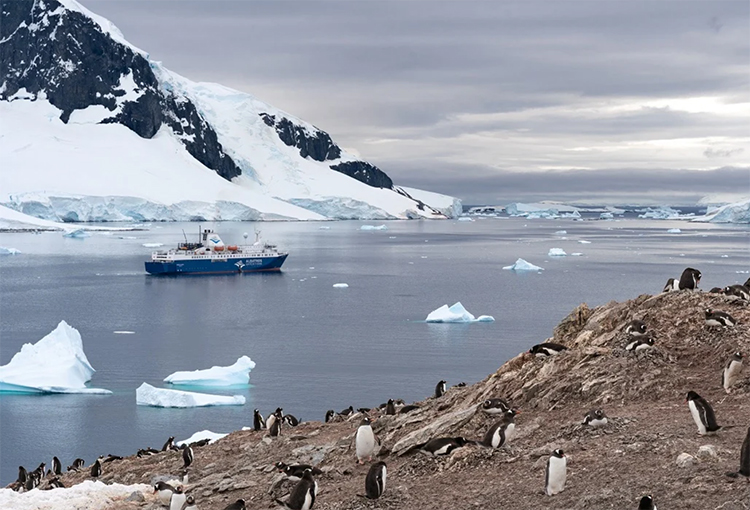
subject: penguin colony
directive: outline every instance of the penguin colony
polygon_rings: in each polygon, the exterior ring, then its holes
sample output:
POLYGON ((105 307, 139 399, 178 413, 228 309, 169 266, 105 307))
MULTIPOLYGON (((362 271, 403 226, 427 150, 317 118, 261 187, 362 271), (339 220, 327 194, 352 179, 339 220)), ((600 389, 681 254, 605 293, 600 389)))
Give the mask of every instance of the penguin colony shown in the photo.
MULTIPOLYGON (((364 480, 365 494, 360 496, 374 501, 386 492, 387 466, 384 461, 373 461, 381 442, 373 430, 370 414, 379 413, 385 416, 405 414, 421 408, 416 404, 406 405, 402 399, 390 399, 375 409, 349 407, 339 412, 330 410, 325 413, 324 422, 360 420, 353 438, 354 458, 358 464, 371 463, 364 480)), ((477 408, 497 421, 489 427, 481 440, 472 440, 461 437, 436 437, 418 446, 421 453, 433 458, 448 457, 457 449, 472 446, 494 449, 502 448, 513 439, 516 429, 515 418, 521 411, 502 397, 486 399, 477 408)), ((170 510, 198 510, 197 495, 189 493, 188 472, 199 449, 209 443, 207 439, 177 447, 171 435, 159 451, 149 447, 137 451, 137 457, 168 454, 175 451, 182 453, 181 479, 156 482, 153 487, 156 499, 170 510)), ((287 497, 272 500, 280 507, 296 510, 312 510, 320 489, 315 477, 325 475, 321 469, 309 464, 289 464, 279 461, 274 467, 292 487, 287 497)), ((30 472, 20 465, 18 478, 10 487, 20 492, 33 490, 45 482, 45 489, 61 487, 62 463, 57 457, 53 457, 50 469, 45 472, 45 462, 30 472)), ((711 404, 692 389, 684 398, 699 435, 715 434, 721 430, 711 404)), ((547 456, 544 483, 541 492, 552 497, 566 489, 568 459, 562 449, 555 449, 547 456)), ((655 343, 654 335, 643 320, 633 319, 621 330, 627 340, 624 350, 634 356, 653 347, 655 343)), ((253 414, 253 430, 266 432, 271 439, 280 436, 284 427, 296 427, 300 421, 279 407, 265 419, 257 408, 253 414)), ((735 351, 722 370, 721 386, 728 394, 741 379, 744 355, 735 351)), ((669 278, 663 292, 697 291, 702 274, 694 268, 686 268, 679 279, 669 278)), ((733 328, 738 322, 726 312, 708 309, 704 313, 706 328, 733 328)), ((740 466, 737 472, 726 473, 731 477, 746 477, 750 482, 750 426, 740 451, 740 466)), ((527 353, 537 358, 549 358, 564 354, 568 347, 548 342, 532 346, 527 353)), ((745 285, 734 285, 710 290, 742 302, 750 302, 749 279, 745 285)), ((609 420, 603 409, 592 409, 583 417, 582 426, 594 428, 607 427, 609 420)), ((88 469, 91 478, 96 479, 106 472, 106 464, 123 459, 110 454, 100 456, 88 469)), ((636 497, 639 510, 657 509, 656 504, 651 494, 636 497)), ((434 389, 433 400, 441 399, 448 390, 446 380, 440 380, 434 389)), ((226 505, 225 510, 245 510, 249 508, 243 498, 226 505)), ((78 458, 66 469, 72 471, 85 471, 85 460, 78 458)))

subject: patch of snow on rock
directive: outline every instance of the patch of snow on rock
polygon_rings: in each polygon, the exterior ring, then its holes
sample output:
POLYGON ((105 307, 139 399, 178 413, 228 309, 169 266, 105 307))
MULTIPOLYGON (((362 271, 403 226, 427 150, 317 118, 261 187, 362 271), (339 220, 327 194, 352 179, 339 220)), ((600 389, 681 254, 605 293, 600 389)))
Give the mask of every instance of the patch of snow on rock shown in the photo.
POLYGON ((428 315, 425 322, 432 323, 457 323, 480 322, 494 322, 495 319, 492 316, 484 315, 477 317, 467 311, 459 301, 450 307, 446 304, 435 310, 428 315))
POLYGON ((212 406, 233 405, 245 405, 245 397, 240 395, 228 396, 207 394, 203 393, 181 391, 177 390, 156 388, 144 382, 136 391, 136 401, 137 405, 145 406, 183 408, 212 406))
POLYGON ((233 365, 225 367, 217 366, 208 369, 191 371, 178 371, 166 377, 163 382, 178 385, 215 386, 224 386, 245 385, 249 383, 249 376, 250 372, 257 364, 247 356, 241 356, 233 365))
POLYGON ((34 490, 22 493, 18 493, 10 489, 0 489, 0 508, 7 510, 49 510, 72 509, 101 510, 119 507, 133 492, 139 492, 144 495, 153 494, 153 487, 145 484, 124 485, 116 483, 106 484, 100 481, 87 480, 68 488, 56 488, 49 490, 34 490))
POLYGON ((213 443, 217 440, 227 436, 229 434, 216 433, 208 430, 204 430, 195 433, 188 438, 180 441, 176 441, 175 444, 180 447, 183 443, 188 445, 195 442, 205 439, 210 439, 209 443, 213 443))

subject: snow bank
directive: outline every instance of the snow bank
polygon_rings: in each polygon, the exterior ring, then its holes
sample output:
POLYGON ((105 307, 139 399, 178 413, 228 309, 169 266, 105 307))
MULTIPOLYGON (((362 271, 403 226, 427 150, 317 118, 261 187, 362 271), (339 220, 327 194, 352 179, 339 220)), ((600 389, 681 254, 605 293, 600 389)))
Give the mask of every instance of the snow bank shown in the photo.
POLYGON ((19 352, 15 354, 8 364, 0 367, 0 392, 23 393, 81 393, 110 394, 109 390, 85 387, 85 383, 91 379, 95 371, 88 361, 83 349, 81 336, 77 330, 62 320, 53 331, 34 344, 24 344, 19 352))
POLYGON ((213 443, 217 440, 227 436, 229 434, 215 433, 208 430, 204 430, 195 433, 188 438, 180 441, 176 441, 175 443, 178 447, 183 444, 189 444, 205 439, 210 439, 209 443, 213 443))
POLYGON ((18 493, 10 489, 0 489, 0 508, 7 510, 61 510, 72 509, 103 510, 117 507, 134 492, 141 492, 147 500, 152 497, 154 487, 144 484, 124 485, 115 483, 107 484, 100 481, 87 480, 68 488, 56 488, 49 490, 33 490, 28 492, 18 493))
POLYGON ((337 284, 333 284, 333 288, 347 288, 350 286, 346 283, 335 283, 337 284))
POLYGON ((693 219, 692 221, 719 223, 738 223, 745 224, 750 223, 750 198, 742 201, 737 202, 722 206, 708 213, 704 216, 693 219))
POLYGON ((532 264, 521 258, 520 258, 512 265, 503 267, 504 270, 525 271, 539 271, 544 269, 532 264))
POLYGON ((493 316, 483 315, 477 318, 466 310, 459 301, 450 307, 446 304, 435 310, 428 315, 425 322, 436 323, 457 323, 480 322, 494 322, 493 316))
POLYGON ((136 391, 136 405, 160 407, 169 407, 182 408, 212 406, 229 405, 245 405, 245 397, 240 395, 229 396, 215 395, 202 393, 181 391, 177 390, 156 388, 144 382, 136 391))
POLYGON ((19 250, 14 248, 0 247, 0 255, 15 255, 21 253, 19 250))
POLYGON ((567 255, 565 251, 563 249, 559 248, 551 248, 548 253, 549 258, 550 257, 563 257, 567 255))
POLYGON ((387 226, 383 224, 382 224, 378 226, 370 225, 362 225, 359 230, 368 231, 383 230, 381 231, 387 230, 387 226))
POLYGON ((233 365, 225 367, 215 366, 209 369, 190 371, 178 371, 166 377, 163 382, 179 385, 220 386, 245 385, 249 383, 249 373, 257 364, 247 356, 241 356, 233 365))

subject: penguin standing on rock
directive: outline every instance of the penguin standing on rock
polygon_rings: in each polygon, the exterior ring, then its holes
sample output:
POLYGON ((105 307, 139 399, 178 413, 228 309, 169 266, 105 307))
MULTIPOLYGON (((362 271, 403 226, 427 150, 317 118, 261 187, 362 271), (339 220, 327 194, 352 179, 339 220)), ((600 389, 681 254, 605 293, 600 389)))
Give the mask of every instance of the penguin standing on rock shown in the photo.
POLYGON ((356 456, 359 464, 363 464, 365 458, 372 461, 372 456, 375 449, 376 442, 376 438, 372 428, 370 418, 364 417, 361 422, 360 425, 355 434, 356 456))
POLYGON ((174 442, 175 437, 174 436, 170 436, 163 446, 161 450, 162 451, 166 451, 170 450, 175 449, 174 442))
POLYGON ((293 489, 287 501, 285 502, 278 499, 275 502, 291 510, 311 510, 314 504, 318 489, 317 483, 313 478, 311 470, 305 470, 302 478, 293 489))
POLYGON ((377 499, 385 492, 387 473, 387 468, 385 462, 380 461, 372 465, 369 470, 365 480, 365 491, 367 499, 377 499))
POLYGON ((102 468, 101 463, 98 458, 92 466, 90 471, 91 477, 96 478, 102 475, 102 468))
POLYGON ((159 481, 154 486, 154 493, 161 504, 165 506, 169 505, 171 497, 175 490, 173 486, 163 481, 159 481))
POLYGON ((395 415, 396 411, 395 404, 393 399, 389 399, 386 405, 386 410, 385 414, 388 415, 395 415))
POLYGON ((645 496, 641 498, 639 505, 638 510, 657 510, 657 508, 653 501, 653 500, 652 496, 648 495, 650 496, 645 496))
POLYGON ((700 281, 702 275, 700 271, 696 269, 687 267, 683 272, 680 278, 678 286, 680 291, 685 289, 694 291, 698 289, 698 285, 700 281))
POLYGON ((54 456, 52 460, 51 468, 51 472, 55 475, 59 476, 62 475, 62 468, 60 460, 55 456, 54 456))
POLYGON ((640 320, 633 320, 626 325, 624 329, 625 333, 632 337, 638 337, 646 335, 647 327, 646 323, 640 320))
POLYGON ((435 398, 439 398, 443 396, 446 392, 446 386, 447 382, 444 380, 440 380, 437 384, 435 388, 434 395, 435 398))
POLYGON ((546 470, 545 493, 550 496, 563 492, 566 481, 567 473, 567 460, 562 449, 557 449, 553 451, 548 460, 546 470))
POLYGON ((259 431, 266 428, 266 424, 264 419, 258 409, 254 409, 253 429, 256 431, 259 431))
POLYGON ((326 412, 325 417, 325 423, 328 423, 334 420, 336 416, 336 412, 332 409, 331 409, 326 412))
POLYGON ((181 510, 198 510, 198 508, 195 502, 194 496, 192 495, 188 495, 187 494, 186 499, 181 508, 181 510))
POLYGON ((717 431, 722 427, 717 424, 714 412, 712 408, 708 402, 693 391, 687 393, 686 399, 692 416, 698 428, 698 434, 703 435, 717 431))
POLYGON ((736 352, 729 360, 724 369, 722 375, 722 385, 726 392, 730 394, 730 388, 738 382, 743 366, 743 356, 740 352, 736 352))
POLYGON ((501 398, 486 399, 481 405, 482 411, 488 414, 492 415, 496 415, 505 414, 505 412, 511 409, 511 408, 507 401, 501 398))
POLYGON ((538 357, 548 357, 556 355, 561 353, 567 349, 564 345, 549 342, 545 342, 545 343, 534 345, 528 352, 538 357))
POLYGON ((184 464, 182 469, 187 469, 192 463, 194 459, 193 449, 189 446, 185 445, 183 448, 183 452, 182 455, 184 464))
POLYGON ((734 327, 737 322, 732 316, 727 313, 719 311, 714 311, 710 309, 705 309, 705 324, 710 327, 734 327))
POLYGON ((169 510, 181 510, 183 506, 186 501, 187 495, 183 491, 183 487, 176 487, 171 497, 169 505, 169 510))
POLYGON ((266 425, 269 430, 272 428, 273 424, 276 420, 280 420, 283 419, 283 409, 279 407, 270 415, 268 417, 266 421, 266 425))
POLYGON ((281 435, 281 431, 283 422, 283 418, 281 419, 277 419, 272 421, 270 426, 269 429, 269 435, 272 437, 277 437, 281 435))
POLYGON ((630 352, 639 352, 653 347, 654 343, 654 339, 650 337, 636 337, 636 339, 629 343, 627 345, 625 349, 630 352))
POLYGON ((608 418, 602 409, 593 409, 588 412, 585 416, 582 424, 595 428, 606 426, 608 422, 608 418))

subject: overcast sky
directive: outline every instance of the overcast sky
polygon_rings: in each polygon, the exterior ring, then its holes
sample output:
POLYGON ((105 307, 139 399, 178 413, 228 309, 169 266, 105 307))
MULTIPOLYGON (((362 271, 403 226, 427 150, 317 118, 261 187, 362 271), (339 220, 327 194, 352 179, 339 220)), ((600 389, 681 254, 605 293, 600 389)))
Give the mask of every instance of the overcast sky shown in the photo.
POLYGON ((115 23, 129 41, 172 70, 196 81, 214 81, 244 91, 328 131, 337 143, 387 172, 397 183, 457 195, 468 204, 542 200, 691 204, 708 194, 750 194, 750 2, 709 0, 483 1, 397 1, 81 0, 85 6, 115 23))

